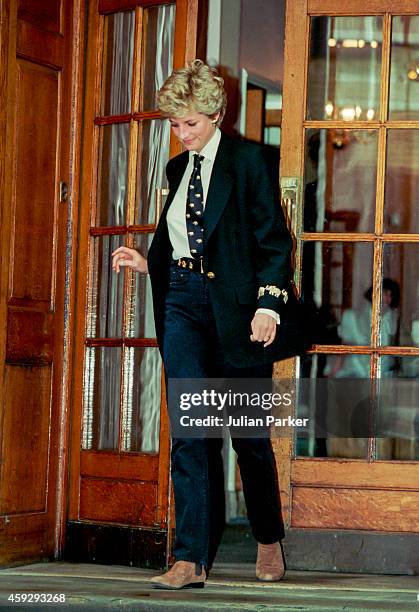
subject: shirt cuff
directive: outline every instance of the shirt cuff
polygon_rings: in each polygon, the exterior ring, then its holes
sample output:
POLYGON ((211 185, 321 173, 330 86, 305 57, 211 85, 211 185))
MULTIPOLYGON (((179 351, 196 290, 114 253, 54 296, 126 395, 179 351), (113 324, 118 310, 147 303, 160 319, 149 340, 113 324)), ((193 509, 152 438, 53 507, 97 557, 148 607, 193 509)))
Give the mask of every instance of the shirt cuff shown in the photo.
POLYGON ((280 315, 276 312, 274 310, 263 308, 259 308, 256 310, 256 314, 266 314, 274 318, 277 324, 279 325, 280 323, 280 315))

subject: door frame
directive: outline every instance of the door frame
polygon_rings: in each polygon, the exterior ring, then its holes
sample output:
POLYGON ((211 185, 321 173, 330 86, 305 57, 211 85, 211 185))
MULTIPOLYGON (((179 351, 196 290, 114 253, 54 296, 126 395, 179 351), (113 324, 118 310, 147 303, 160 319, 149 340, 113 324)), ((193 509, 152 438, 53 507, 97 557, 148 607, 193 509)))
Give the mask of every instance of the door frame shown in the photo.
MULTIPOLYGON (((341 571, 405 574, 418 567, 419 533, 373 531, 365 529, 304 528, 293 524, 293 494, 297 486, 320 487, 354 487, 362 481, 364 486, 400 489, 405 487, 407 492, 419 489, 412 484, 419 471, 419 463, 412 461, 379 461, 371 464, 374 448, 370 445, 368 461, 362 461, 362 469, 359 460, 320 458, 293 458, 293 440, 289 438, 277 438, 272 441, 277 463, 283 509, 287 532, 285 546, 288 564, 292 568, 306 570, 341 571), (353 467, 358 470, 359 481, 353 477, 353 467)), ((325 15, 341 16, 387 14, 384 20, 383 33, 385 42, 390 43, 390 14, 419 15, 419 8, 415 0, 347 0, 343 5, 333 0, 288 0, 286 11, 284 98, 280 177, 298 177, 300 181, 300 202, 303 194, 302 181, 304 173, 304 126, 320 122, 305 121, 305 106, 308 71, 310 17, 325 15)), ((280 378, 296 378, 297 360, 288 360, 275 365, 274 376, 280 378)), ((380 279, 374 285, 375 320, 379 317, 380 279)), ((301 239, 298 232, 295 257, 296 269, 301 270, 301 239)), ((381 98, 382 126, 388 98, 388 88, 383 88, 381 98)), ((389 61, 382 63, 382 79, 389 76, 389 61)), ((297 228, 302 222, 302 206, 298 211, 297 228)), ((412 354, 408 348, 399 350, 397 354, 412 354)), ((385 167, 377 169, 381 174, 382 190, 385 167)), ((376 334, 372 345, 377 346, 378 339, 376 334)), ((319 345, 316 349, 320 352, 325 348, 319 345)), ((322 127, 330 127, 325 122, 322 127)))
POLYGON ((61 558, 66 547, 67 533, 69 482, 69 472, 72 422, 74 408, 72 403, 73 387, 72 373, 75 347, 75 315, 77 299, 77 273, 78 235, 80 219, 80 200, 82 165, 83 107, 83 95, 85 60, 85 55, 87 42, 85 33, 87 16, 87 2, 83 0, 73 0, 72 31, 72 41, 73 55, 71 91, 71 135, 69 165, 69 184, 66 268, 64 307, 64 332, 62 414, 62 425, 59 446, 61 453, 60 474, 57 482, 59 489, 56 526, 57 539, 55 559, 61 558))

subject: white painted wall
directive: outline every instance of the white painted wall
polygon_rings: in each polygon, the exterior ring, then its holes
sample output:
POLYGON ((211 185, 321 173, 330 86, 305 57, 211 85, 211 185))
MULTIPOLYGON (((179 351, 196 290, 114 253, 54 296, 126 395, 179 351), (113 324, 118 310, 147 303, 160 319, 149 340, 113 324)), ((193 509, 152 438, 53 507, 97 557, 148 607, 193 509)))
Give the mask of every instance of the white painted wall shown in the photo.
POLYGON ((283 48, 285 21, 285 0, 209 0, 207 60, 211 65, 221 65, 230 70, 237 78, 244 67, 255 82, 269 86, 274 90, 281 91, 283 76, 283 48))
POLYGON ((241 16, 240 49, 240 67, 244 67, 249 72, 249 81, 253 75, 260 78, 261 83, 268 81, 282 92, 283 70, 283 51, 285 20, 285 0, 241 0, 242 11, 241 16))

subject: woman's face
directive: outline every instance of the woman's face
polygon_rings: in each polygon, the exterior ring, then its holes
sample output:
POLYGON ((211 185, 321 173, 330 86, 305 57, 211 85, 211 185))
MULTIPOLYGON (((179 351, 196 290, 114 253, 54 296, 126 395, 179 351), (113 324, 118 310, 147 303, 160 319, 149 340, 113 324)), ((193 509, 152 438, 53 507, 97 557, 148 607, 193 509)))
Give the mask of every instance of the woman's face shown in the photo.
POLYGON ((169 117, 170 124, 175 135, 187 150, 200 152, 209 141, 214 134, 218 114, 210 116, 195 111, 191 111, 187 115, 180 117, 169 117))
POLYGON ((388 310, 391 306, 393 298, 393 296, 391 290, 387 289, 383 289, 382 294, 382 302, 383 310, 388 310))

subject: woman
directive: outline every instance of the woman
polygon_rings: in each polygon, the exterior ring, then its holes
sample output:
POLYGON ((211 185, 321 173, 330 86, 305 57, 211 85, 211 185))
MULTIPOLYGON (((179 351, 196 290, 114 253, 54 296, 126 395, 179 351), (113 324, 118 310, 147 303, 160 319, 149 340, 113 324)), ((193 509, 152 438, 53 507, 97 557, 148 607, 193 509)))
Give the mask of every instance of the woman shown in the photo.
MULTIPOLYGON (((343 311, 342 318, 337 330, 343 344, 366 346, 370 345, 372 309, 372 296, 373 290, 372 286, 364 293, 365 303, 359 308, 350 308, 343 311)), ((400 288, 397 282, 389 278, 384 278, 382 285, 382 300, 380 330, 380 341, 383 346, 395 345, 398 327, 399 314, 398 309, 400 298, 400 288)), ((336 356, 331 364, 324 373, 328 376, 338 378, 363 378, 368 379, 370 375, 370 355, 349 354, 336 356)), ((394 377, 396 364, 393 356, 381 356, 381 377, 394 377)))
MULTIPOLYGON (((131 248, 119 247, 113 254, 113 267, 118 273, 122 265, 141 273, 150 273, 157 335, 167 379, 220 377, 241 378, 272 378, 272 362, 284 356, 283 343, 277 342, 281 315, 289 296, 290 253, 292 245, 278 200, 277 187, 271 177, 261 147, 233 140, 219 130, 225 112, 226 98, 222 80, 215 70, 197 59, 185 68, 174 71, 157 94, 158 108, 170 122, 173 132, 186 151, 169 161, 166 169, 169 185, 169 194, 147 258, 131 248)), ((176 521, 175 564, 166 574, 151 579, 155 587, 174 589, 203 586, 216 554, 224 526, 224 483, 221 451, 223 439, 187 438, 172 438, 171 467, 175 498, 176 521)), ((256 576, 262 580, 280 580, 284 573, 283 555, 280 542, 284 534, 273 453, 269 438, 233 438, 233 446, 238 456, 249 520, 258 545, 256 576)))

